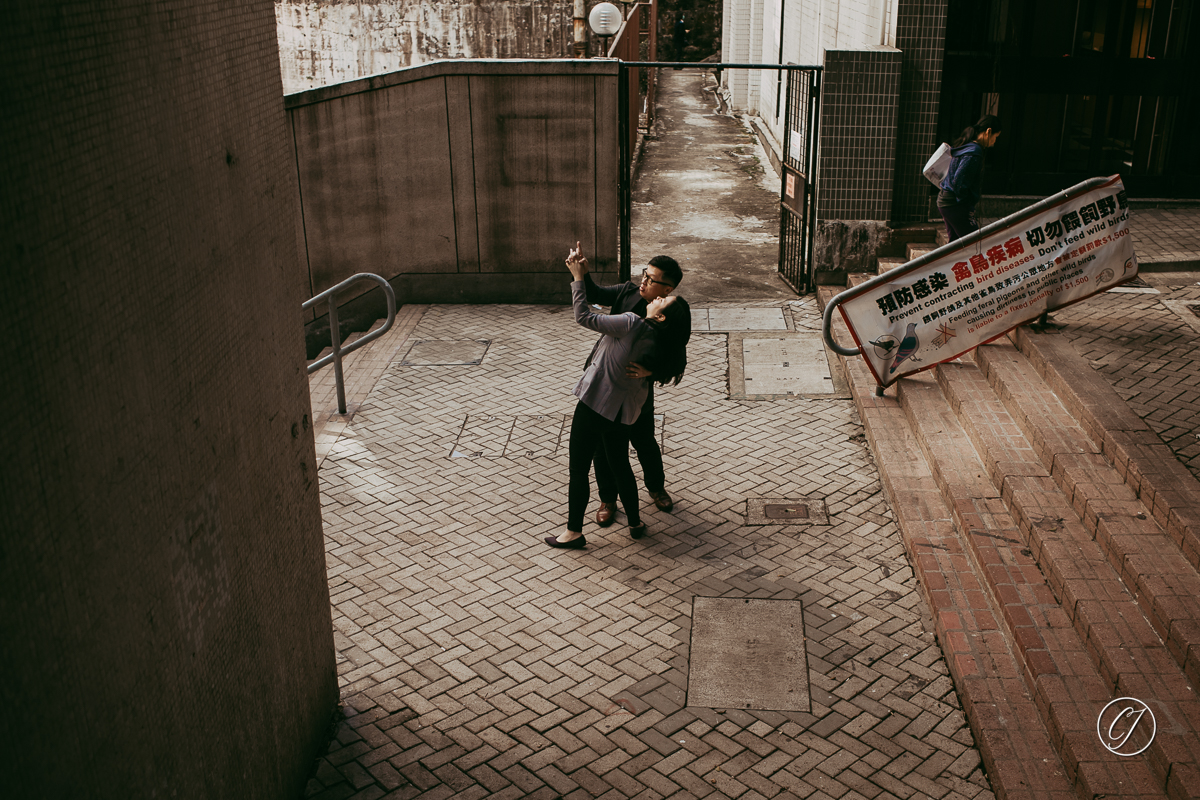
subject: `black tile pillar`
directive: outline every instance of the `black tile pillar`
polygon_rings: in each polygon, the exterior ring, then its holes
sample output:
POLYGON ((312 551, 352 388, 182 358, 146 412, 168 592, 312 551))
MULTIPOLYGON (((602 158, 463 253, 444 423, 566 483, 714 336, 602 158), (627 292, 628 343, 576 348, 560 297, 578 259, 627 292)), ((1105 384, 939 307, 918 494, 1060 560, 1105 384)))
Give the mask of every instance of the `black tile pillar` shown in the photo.
POLYGON ((899 222, 925 221, 929 216, 931 183, 922 175, 922 168, 938 143, 936 139, 946 20, 947 0, 899 0, 897 14, 896 47, 902 52, 899 97, 899 117, 895 155, 895 173, 892 203, 892 220, 899 222))
POLYGON ((899 51, 889 47, 873 47, 861 50, 826 50, 823 76, 819 159, 818 220, 888 220, 892 204, 893 177, 901 61, 899 51))

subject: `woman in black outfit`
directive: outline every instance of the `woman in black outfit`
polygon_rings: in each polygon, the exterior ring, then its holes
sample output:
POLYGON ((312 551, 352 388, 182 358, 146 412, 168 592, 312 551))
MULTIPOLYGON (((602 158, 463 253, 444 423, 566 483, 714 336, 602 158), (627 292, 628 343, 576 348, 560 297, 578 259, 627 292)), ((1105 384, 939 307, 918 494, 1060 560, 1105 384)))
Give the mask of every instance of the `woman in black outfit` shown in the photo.
MULTIPOLYGON (((686 302, 676 296, 659 297, 648 304, 644 318, 633 312, 613 315, 594 313, 587 302, 584 278, 588 273, 587 261, 574 249, 566 263, 573 276, 572 289, 575 319, 578 324, 603 334, 594 356, 573 392, 579 399, 573 416, 569 442, 568 529, 560 535, 545 537, 545 543, 554 548, 581 549, 587 545, 582 532, 584 515, 590 496, 590 476, 592 461, 601 450, 616 480, 619 495, 629 522, 631 538, 638 539, 646 534, 646 526, 641 523, 636 482, 628 456, 629 429, 639 416, 648 392, 648 379, 631 377, 626 371, 636 344, 643 339, 661 340, 663 348, 671 347, 682 338, 676 331, 683 326, 690 328, 690 314, 686 302)), ((680 363, 682 359, 672 355, 664 357, 666 363, 680 363)), ((642 357, 651 360, 659 356, 647 351, 642 357)))

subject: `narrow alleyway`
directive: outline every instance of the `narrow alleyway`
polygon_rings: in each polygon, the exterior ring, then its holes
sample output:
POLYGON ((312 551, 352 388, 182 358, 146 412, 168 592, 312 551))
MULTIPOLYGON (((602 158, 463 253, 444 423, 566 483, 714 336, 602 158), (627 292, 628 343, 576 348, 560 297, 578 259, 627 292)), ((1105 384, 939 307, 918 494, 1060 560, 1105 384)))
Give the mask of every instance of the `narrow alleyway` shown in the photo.
POLYGON ((779 182, 756 138, 738 117, 720 113, 713 77, 705 70, 660 70, 658 121, 646 143, 634 190, 632 257, 635 267, 661 252, 677 258, 685 272, 685 282, 679 292, 693 301, 791 299, 797 296, 776 273, 779 249, 779 182))

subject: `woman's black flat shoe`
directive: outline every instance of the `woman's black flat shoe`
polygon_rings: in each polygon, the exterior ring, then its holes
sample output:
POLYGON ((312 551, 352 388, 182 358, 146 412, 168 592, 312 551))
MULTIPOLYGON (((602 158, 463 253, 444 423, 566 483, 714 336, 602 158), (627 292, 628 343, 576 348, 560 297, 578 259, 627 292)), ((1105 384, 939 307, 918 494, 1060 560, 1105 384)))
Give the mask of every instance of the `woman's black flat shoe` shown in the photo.
POLYGON ((631 526, 629 530, 630 536, 634 539, 640 539, 647 535, 647 524, 642 524, 637 526, 631 526))
POLYGON ((545 538, 545 542, 551 547, 565 549, 583 549, 586 545, 586 540, 584 536, 565 542, 559 542, 556 536, 550 536, 545 538))

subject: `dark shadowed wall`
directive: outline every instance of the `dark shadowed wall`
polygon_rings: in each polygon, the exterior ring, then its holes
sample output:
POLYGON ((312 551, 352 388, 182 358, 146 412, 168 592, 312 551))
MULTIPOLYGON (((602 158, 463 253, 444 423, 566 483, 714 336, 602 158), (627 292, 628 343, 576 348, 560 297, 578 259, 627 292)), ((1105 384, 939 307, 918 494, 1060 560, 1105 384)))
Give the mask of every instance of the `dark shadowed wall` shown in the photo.
POLYGON ((0 394, 10 421, 1 427, 0 642, 0 793, 12 798, 295 798, 301 795, 338 698, 302 337, 298 200, 290 133, 283 108, 272 3, 213 4, 184 0, 106 2, 30 3, 9 8, 0 36, 3 118, 0 128, 0 243, 3 271, 0 311, 6 355, 0 394))
POLYGON ((286 97, 295 139, 310 287, 313 295, 358 272, 374 272, 393 282, 399 302, 568 302, 570 290, 563 263, 569 247, 579 239, 596 270, 615 276, 617 265, 617 64, 612 61, 574 60, 534 61, 495 60, 439 62, 286 97))

